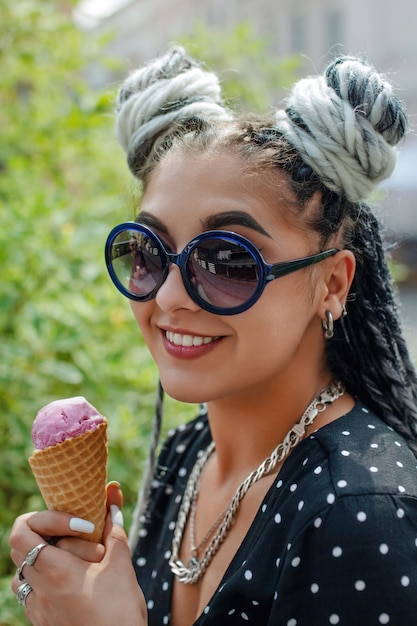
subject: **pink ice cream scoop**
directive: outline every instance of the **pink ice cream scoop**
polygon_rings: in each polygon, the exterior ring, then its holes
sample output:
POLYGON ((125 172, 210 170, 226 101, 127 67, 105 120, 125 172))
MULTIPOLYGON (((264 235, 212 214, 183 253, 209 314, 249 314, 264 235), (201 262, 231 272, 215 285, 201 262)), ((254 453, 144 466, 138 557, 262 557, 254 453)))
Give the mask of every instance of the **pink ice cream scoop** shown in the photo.
POLYGON ((40 450, 60 443, 89 431, 96 430, 99 425, 103 423, 104 419, 93 406, 82 396, 56 400, 43 407, 38 413, 34 421, 32 428, 32 439, 36 449, 40 450))

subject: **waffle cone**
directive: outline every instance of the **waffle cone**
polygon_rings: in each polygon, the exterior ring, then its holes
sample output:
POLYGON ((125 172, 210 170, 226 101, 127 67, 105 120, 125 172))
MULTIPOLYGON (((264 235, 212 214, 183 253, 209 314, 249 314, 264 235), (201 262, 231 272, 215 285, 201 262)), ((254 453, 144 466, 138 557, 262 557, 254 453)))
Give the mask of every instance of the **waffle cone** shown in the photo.
POLYGON ((40 450, 35 450, 29 460, 30 465, 48 510, 63 511, 94 523, 96 528, 93 534, 81 534, 82 538, 96 542, 101 542, 105 521, 106 509, 107 451, 107 419, 96 428, 76 437, 70 438, 63 442, 40 450))

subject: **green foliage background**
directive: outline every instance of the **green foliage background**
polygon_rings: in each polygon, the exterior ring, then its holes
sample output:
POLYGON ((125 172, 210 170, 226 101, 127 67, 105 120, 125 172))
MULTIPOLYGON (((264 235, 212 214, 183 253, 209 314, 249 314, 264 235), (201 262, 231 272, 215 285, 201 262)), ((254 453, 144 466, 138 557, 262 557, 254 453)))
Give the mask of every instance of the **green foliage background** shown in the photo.
MULTIPOLYGON (((109 477, 121 481, 125 496, 127 525, 136 496, 142 463, 147 452, 157 378, 157 372, 142 341, 127 302, 113 290, 104 267, 103 246, 110 227, 134 215, 138 195, 113 134, 112 110, 115 91, 96 93, 88 85, 86 70, 93 62, 115 68, 114 61, 104 58, 101 42, 78 31, 58 0, 0 0, 1 127, 0 158, 0 353, 0 626, 18 626, 27 622, 10 591, 10 581, 15 569, 9 557, 8 536, 16 515, 44 507, 26 460, 32 451, 30 427, 39 408, 53 399, 84 394, 109 420, 109 477)), ((298 62, 292 59, 273 66, 266 51, 268 42, 256 39, 248 26, 240 25, 230 34, 209 33, 198 24, 189 40, 192 52, 220 70, 231 66, 235 70, 224 76, 228 97, 255 108, 265 105, 268 95, 289 81, 298 62), (247 69, 252 77, 242 80, 247 69)), ((167 401, 165 428, 194 415, 194 408, 167 401)))

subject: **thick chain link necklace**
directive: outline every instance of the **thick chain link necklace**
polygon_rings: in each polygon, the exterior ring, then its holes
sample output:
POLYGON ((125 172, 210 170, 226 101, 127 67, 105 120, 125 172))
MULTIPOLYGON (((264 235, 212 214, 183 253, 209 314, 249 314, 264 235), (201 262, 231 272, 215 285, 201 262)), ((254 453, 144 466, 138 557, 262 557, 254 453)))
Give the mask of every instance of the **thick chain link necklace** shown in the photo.
POLYGON ((194 523, 197 499, 199 491, 201 475, 208 460, 215 450, 215 443, 211 442, 195 464, 187 483, 179 512, 172 543, 172 554, 169 563, 171 569, 179 581, 186 584, 197 583, 204 573, 229 531, 243 498, 251 486, 273 471, 277 464, 282 461, 304 436, 307 428, 313 423, 318 414, 326 410, 327 406, 343 395, 345 387, 339 382, 333 382, 327 387, 321 390, 305 411, 299 422, 292 427, 283 440, 273 451, 239 486, 232 497, 226 509, 214 523, 198 546, 195 546, 195 532, 194 523), (186 565, 179 559, 179 553, 186 525, 190 517, 191 557, 186 565), (197 558, 199 551, 209 540, 211 535, 213 535, 201 559, 197 558))

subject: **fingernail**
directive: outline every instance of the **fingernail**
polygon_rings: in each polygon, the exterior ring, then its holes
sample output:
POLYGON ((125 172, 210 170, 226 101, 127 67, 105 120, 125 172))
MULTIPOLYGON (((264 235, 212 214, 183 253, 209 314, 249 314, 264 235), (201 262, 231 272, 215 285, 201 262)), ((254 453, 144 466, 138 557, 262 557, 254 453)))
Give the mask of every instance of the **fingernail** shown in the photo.
POLYGON ((70 519, 69 525, 70 529, 74 531, 79 532, 90 534, 94 532, 95 528, 95 524, 86 520, 79 518, 74 517, 70 519))
POLYGON ((117 481, 111 481, 107 483, 106 487, 115 486, 119 488, 121 487, 121 484, 117 481))
POLYGON ((123 515, 121 510, 117 505, 113 504, 111 506, 110 504, 111 519, 114 524, 121 527, 122 529, 124 526, 124 522, 123 515))

